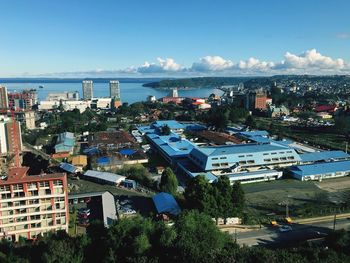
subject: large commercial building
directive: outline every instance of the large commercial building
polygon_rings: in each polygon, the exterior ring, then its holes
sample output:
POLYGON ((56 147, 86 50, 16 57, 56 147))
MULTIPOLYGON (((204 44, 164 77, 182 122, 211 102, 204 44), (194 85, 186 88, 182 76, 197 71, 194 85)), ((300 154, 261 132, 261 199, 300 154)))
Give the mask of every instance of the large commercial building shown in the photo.
POLYGON ((2 117, 1 119, 0 117, 0 151, 1 155, 6 155, 15 153, 16 149, 19 152, 23 151, 22 150, 21 126, 19 122, 15 122, 15 125, 13 122, 10 118, 6 117, 2 117))
POLYGON ((91 80, 83 80, 82 84, 83 94, 83 99, 86 100, 91 100, 93 97, 93 81, 91 80))
POLYGON ((32 107, 38 103, 38 98, 37 91, 34 89, 30 89, 28 90, 24 90, 21 92, 8 93, 8 100, 9 106, 14 108, 17 109, 32 109, 32 107))
POLYGON ((75 101, 79 100, 79 95, 78 91, 74 91, 76 92, 69 92, 53 93, 49 93, 47 97, 46 98, 47 101, 58 101, 62 100, 64 101, 68 101, 70 100, 75 101))
POLYGON ((34 239, 48 232, 60 230, 68 231, 68 209, 67 180, 65 174, 47 174, 31 176, 26 174, 29 168, 25 167, 11 169, 6 178, 0 178, 0 238, 3 239, 5 238, 12 241, 18 241, 22 238, 29 239, 34 239))
POLYGON ((118 99, 119 100, 121 99, 120 92, 120 84, 118 80, 111 80, 109 83, 110 94, 110 98, 118 99))
POLYGON ((0 86, 0 109, 7 109, 9 106, 8 101, 8 97, 7 88, 4 86, 0 86))
POLYGON ((257 110, 255 109, 261 110, 265 110, 267 107, 267 96, 265 91, 260 90, 256 90, 254 91, 250 91, 246 96, 246 102, 245 102, 247 110, 257 110))

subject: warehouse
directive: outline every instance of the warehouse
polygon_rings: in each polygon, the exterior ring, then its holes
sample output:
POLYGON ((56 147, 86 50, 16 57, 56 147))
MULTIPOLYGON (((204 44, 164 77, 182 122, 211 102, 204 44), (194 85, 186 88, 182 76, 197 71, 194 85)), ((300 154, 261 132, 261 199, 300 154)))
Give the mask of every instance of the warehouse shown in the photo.
POLYGON ((306 165, 294 166, 290 167, 290 171, 293 177, 299 180, 304 181, 313 180, 317 180, 321 181, 323 179, 333 178, 347 176, 350 174, 350 161, 339 161, 337 162, 328 162, 306 165))
POLYGON ((322 152, 316 152, 300 154, 301 162, 302 163, 304 164, 317 162, 322 161, 341 161, 346 160, 350 158, 350 155, 342 151, 324 151, 322 152))
POLYGON ((116 174, 107 172, 102 172, 90 170, 89 170, 84 173, 84 177, 93 181, 104 184, 108 184, 117 186, 121 184, 126 178, 127 177, 116 174))

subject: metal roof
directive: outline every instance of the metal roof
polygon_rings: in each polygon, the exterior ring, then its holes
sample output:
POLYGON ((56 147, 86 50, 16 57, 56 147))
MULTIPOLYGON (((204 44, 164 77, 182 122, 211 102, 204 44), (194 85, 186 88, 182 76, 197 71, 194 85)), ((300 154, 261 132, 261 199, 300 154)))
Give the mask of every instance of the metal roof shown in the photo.
POLYGON ((161 128, 161 127, 166 125, 171 129, 184 129, 185 127, 184 125, 174 120, 160 120, 162 121, 157 121, 152 123, 152 126, 157 128, 161 128))
POLYGON ((89 170, 85 172, 84 175, 85 176, 101 180, 114 183, 117 183, 121 181, 126 179, 126 177, 121 175, 116 174, 107 172, 103 172, 97 171, 89 170))
POLYGON ((329 162, 321 163, 306 165, 297 166, 293 166, 289 169, 295 174, 301 176, 319 175, 320 174, 332 173, 346 171, 350 171, 350 161, 339 161, 337 162, 329 162))
POLYGON ((316 152, 300 154, 301 161, 304 162, 311 162, 327 160, 336 159, 346 159, 350 158, 350 155, 342 151, 325 151, 321 152, 316 152))
POLYGON ((162 213, 166 212, 173 215, 178 215, 181 211, 181 210, 178 204, 175 199, 172 195, 167 193, 162 192, 152 197, 154 203, 157 211, 158 213, 162 213))
POLYGON ((61 163, 59 167, 65 171, 69 172, 70 173, 74 173, 78 170, 77 169, 75 166, 68 163, 61 163))
POLYGON ((252 153, 260 152, 275 151, 290 149, 290 148, 286 146, 282 146, 281 144, 277 144, 270 142, 271 143, 261 144, 255 144, 257 143, 248 144, 230 145, 224 146, 204 147, 200 147, 196 149, 200 151, 206 155, 209 156, 227 155, 231 154, 252 153))
POLYGON ((249 131, 239 132, 239 135, 246 137, 253 137, 257 136, 266 137, 270 134, 266 131, 264 130, 257 130, 255 131, 249 131))

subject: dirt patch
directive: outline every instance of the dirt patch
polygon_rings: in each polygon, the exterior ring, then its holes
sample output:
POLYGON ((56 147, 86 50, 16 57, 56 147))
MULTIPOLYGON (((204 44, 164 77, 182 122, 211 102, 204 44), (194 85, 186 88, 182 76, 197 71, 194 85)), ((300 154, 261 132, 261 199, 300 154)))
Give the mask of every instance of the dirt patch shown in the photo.
POLYGON ((323 190, 330 192, 335 192, 350 189, 350 177, 343 177, 341 178, 332 179, 328 180, 323 180, 325 181, 315 183, 317 187, 318 187, 323 190))

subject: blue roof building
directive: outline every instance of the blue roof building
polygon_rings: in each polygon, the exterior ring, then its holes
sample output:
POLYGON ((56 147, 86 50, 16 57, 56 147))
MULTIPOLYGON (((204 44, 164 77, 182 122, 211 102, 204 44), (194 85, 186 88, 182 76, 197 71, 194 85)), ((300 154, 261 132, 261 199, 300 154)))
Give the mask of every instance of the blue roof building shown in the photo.
POLYGON ((69 173, 76 173, 78 169, 78 168, 71 164, 67 163, 61 163, 59 167, 63 170, 69 173))
POLYGON ((153 146, 158 152, 162 154, 162 155, 169 163, 174 164, 175 159, 181 157, 185 157, 189 155, 189 154, 195 146, 195 145, 186 139, 181 138, 180 136, 174 133, 169 134, 171 135, 166 135, 162 136, 157 134, 148 134, 146 135, 149 140, 153 146))
POLYGON ((182 130, 182 132, 185 128, 186 127, 182 124, 174 120, 159 120, 161 121, 156 121, 151 124, 151 128, 152 127, 159 130, 164 126, 167 126, 171 129, 169 130, 175 131, 182 130))
POLYGON ((350 161, 340 161, 336 162, 327 162, 307 165, 293 166, 289 168, 294 178, 304 181, 311 180, 319 180, 338 177, 347 176, 350 174, 350 161))
POLYGON ((167 193, 162 192, 152 197, 152 199, 156 208, 158 214, 160 214, 164 213, 176 216, 176 215, 180 214, 181 210, 178 204, 175 199, 172 195, 167 193))
POLYGON ((345 160, 350 158, 350 155, 342 151, 324 151, 322 152, 316 152, 300 154, 301 162, 304 163, 318 162, 319 161, 345 160))
POLYGON ((59 133, 56 144, 54 148, 56 153, 64 152, 68 152, 73 153, 73 151, 75 143, 75 138, 73 133, 67 132, 65 132, 60 134, 59 133))
POLYGON ((267 166, 281 166, 295 163, 300 161, 300 157, 293 148, 276 143, 270 142, 269 143, 259 144, 245 144, 224 146, 206 147, 197 147, 192 150, 189 156, 191 160, 205 171, 225 169, 229 168, 237 164, 242 167, 267 166))

